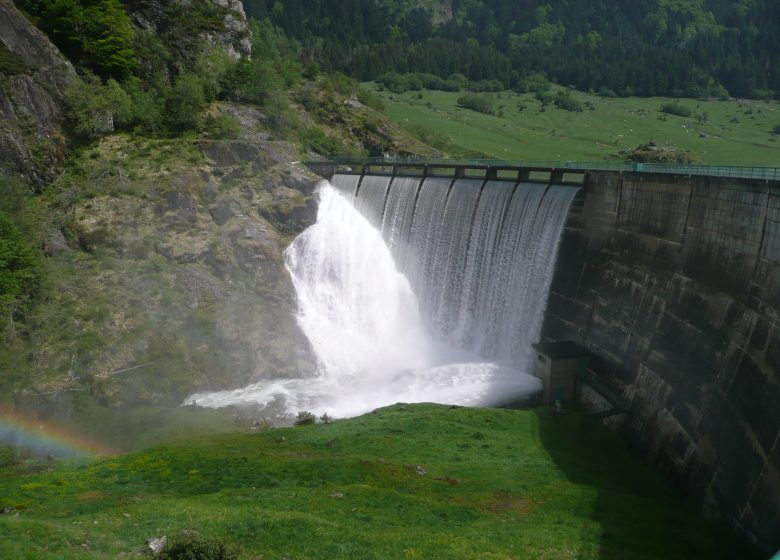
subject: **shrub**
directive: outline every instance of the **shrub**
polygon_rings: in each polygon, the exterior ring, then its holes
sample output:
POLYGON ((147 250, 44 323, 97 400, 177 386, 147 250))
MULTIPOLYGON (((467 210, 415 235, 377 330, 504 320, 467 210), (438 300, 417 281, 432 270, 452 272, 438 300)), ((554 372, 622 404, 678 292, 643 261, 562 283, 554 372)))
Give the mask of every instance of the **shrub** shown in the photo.
POLYGON ((338 155, 340 146, 338 140, 333 137, 328 135, 320 127, 310 127, 299 132, 299 139, 304 151, 311 151, 323 155, 338 155))
POLYGON ((457 99, 457 104, 462 107, 486 114, 494 114, 494 101, 492 97, 485 95, 480 95, 472 93, 469 93, 462 96, 457 99))
POLYGON ((780 134, 780 124, 778 124, 774 126, 772 130, 774 134, 780 134))
POLYGON ((233 94, 237 101, 262 105, 266 104, 272 97, 273 93, 280 91, 283 84, 270 61, 255 56, 252 60, 241 59, 231 70, 230 75, 227 81, 233 84, 234 89, 233 94))
POLYGON ((520 93, 532 92, 536 93, 544 91, 548 91, 551 87, 550 83, 544 75, 540 73, 533 73, 522 79, 518 83, 516 90, 520 93))
POLYGON ((0 213, 0 303, 9 303, 20 297, 31 295, 37 285, 39 276, 37 255, 31 246, 9 218, 0 213))
POLYGON ((672 115, 682 117, 687 117, 691 116, 692 112, 689 108, 683 106, 677 103, 672 102, 664 104, 661 108, 661 112, 672 115))
POLYGON ((290 131, 298 126, 298 122, 297 115, 290 109, 289 102, 284 92, 277 90, 272 92, 269 98, 264 105, 265 111, 268 117, 268 124, 276 139, 286 139, 290 131))
POLYGON ((104 85, 99 78, 93 74, 87 73, 82 79, 73 81, 66 91, 66 101, 68 108, 68 119, 73 132, 78 136, 86 138, 94 138, 104 133, 112 132, 117 127, 121 127, 132 122, 134 113, 132 99, 122 87, 115 80, 110 79, 104 85))
POLYGON ((227 114, 221 114, 217 116, 210 116, 206 119, 205 126, 205 131, 209 137, 217 139, 232 139, 238 137, 241 130, 241 123, 234 117, 227 114))
POLYGON ((128 16, 120 0, 95 0, 88 2, 73 0, 42 1, 34 0, 18 0, 17 5, 36 17, 38 25, 64 53, 71 60, 93 71, 104 78, 113 77, 121 80, 127 77, 139 66, 133 48, 133 29, 128 16))
POLYGON ((14 75, 26 73, 29 69, 21 57, 10 51, 2 45, 0 45, 0 74, 10 75, 14 75))
POLYGON ((306 425, 311 425, 316 423, 316 417, 314 413, 307 411, 299 411, 296 417, 295 425, 299 426, 306 425))
POLYGON ((386 108, 384 103, 381 98, 372 91, 361 87, 357 91, 357 98, 359 102, 377 111, 384 112, 386 108))
POLYGON ((199 123, 200 114, 206 102, 205 92, 200 78, 196 74, 185 72, 178 77, 168 98, 166 104, 168 123, 171 129, 175 131, 191 130, 197 127, 199 123))
POLYGON ((395 72, 389 72, 378 77, 376 81, 393 93, 399 94, 408 91, 419 91, 425 86, 419 74, 399 74, 395 72))
POLYGON ((543 106, 549 105, 551 103, 555 101, 555 97, 552 93, 545 91, 539 91, 535 93, 535 98, 541 102, 543 106))
POLYGON ((160 560, 236 560, 240 557, 237 550, 218 539, 210 539, 202 537, 193 531, 184 531, 172 537, 156 558, 160 560))
POLYGON ((582 106, 581 102, 571 96, 568 92, 561 91, 554 97, 554 104, 558 107, 565 110, 570 111, 582 112, 582 106))
POLYGON ((313 424, 317 422, 317 418, 314 413, 307 410, 301 410, 295 418, 295 426, 307 426, 313 424))
POLYGON ((332 93, 338 93, 342 95, 349 95, 352 93, 355 86, 355 81, 341 72, 335 72, 323 76, 320 78, 319 83, 323 90, 332 93))

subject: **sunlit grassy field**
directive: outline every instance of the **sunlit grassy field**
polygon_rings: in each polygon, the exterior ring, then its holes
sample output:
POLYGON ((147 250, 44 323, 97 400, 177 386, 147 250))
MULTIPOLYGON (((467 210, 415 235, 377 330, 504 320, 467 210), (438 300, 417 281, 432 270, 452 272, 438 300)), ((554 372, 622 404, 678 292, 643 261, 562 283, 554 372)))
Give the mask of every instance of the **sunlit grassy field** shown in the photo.
POLYGON ((60 465, 47 473, 25 474, 22 467, 0 469, 0 508, 15 508, 0 516, 0 558, 140 558, 146 538, 195 529, 204 538, 219 538, 240 548, 242 558, 284 559, 488 559, 728 559, 753 557, 729 533, 699 518, 659 476, 633 459, 612 432, 574 410, 558 417, 543 409, 526 411, 455 408, 437 405, 395 405, 358 418, 313 426, 206 437, 158 447, 133 454, 60 465))
POLYGON ((585 107, 582 112, 567 111, 550 104, 541 111, 542 105, 533 95, 508 92, 489 94, 495 98, 496 115, 487 115, 456 106, 460 93, 428 91, 393 94, 387 91, 379 91, 387 107, 387 113, 392 119, 452 156, 481 156, 511 160, 533 160, 620 161, 619 152, 652 140, 660 146, 668 144, 692 152, 706 164, 758 166, 780 166, 780 137, 772 132, 775 125, 780 125, 780 103, 775 101, 670 99, 664 98, 608 98, 572 91, 570 95, 584 103, 589 102, 593 108, 585 107), (675 101, 693 113, 686 118, 660 113, 661 105, 675 101))

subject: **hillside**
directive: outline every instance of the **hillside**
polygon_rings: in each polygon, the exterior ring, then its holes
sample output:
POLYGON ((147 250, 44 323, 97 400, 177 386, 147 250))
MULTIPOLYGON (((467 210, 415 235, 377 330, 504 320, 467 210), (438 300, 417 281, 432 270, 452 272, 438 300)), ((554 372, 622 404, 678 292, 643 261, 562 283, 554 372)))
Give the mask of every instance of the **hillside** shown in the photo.
POLYGON ((555 88, 541 95, 508 91, 481 94, 482 98, 488 100, 489 114, 467 108, 458 103, 463 93, 422 90, 397 94, 381 88, 377 93, 387 106, 387 114, 397 123, 452 157, 485 157, 506 160, 522 160, 625 161, 633 148, 651 141, 661 147, 669 146, 686 152, 692 163, 746 166, 776 166, 780 160, 780 139, 772 124, 780 122, 780 105, 774 102, 742 100, 677 100, 666 98, 609 98, 555 88), (565 92, 565 99, 571 99, 576 111, 560 107, 554 101, 558 92, 565 92), (690 113, 687 117, 662 112, 662 107, 675 104, 690 113))
POLYGON ((40 474, 25 474, 23 465, 0 468, 0 556, 8 558, 142 558, 145 539, 190 532, 186 540, 206 540, 214 548, 215 540, 238 549, 240 558, 282 559, 507 558, 550 560, 570 558, 611 560, 752 558, 753 554, 709 523, 699 520, 660 478, 631 459, 614 434, 573 410, 560 417, 549 412, 469 409, 432 405, 394 405, 357 418, 312 426, 215 436, 150 449, 136 454, 63 464, 40 474))
POLYGON ((342 71, 362 80, 372 80, 387 72, 428 72, 445 79, 460 74, 485 88, 498 81, 498 88, 522 88, 532 74, 541 73, 560 85, 624 95, 694 97, 705 95, 765 98, 780 93, 780 4, 771 0, 736 2, 725 0, 610 1, 570 0, 565 2, 497 0, 405 0, 349 0, 245 0, 248 15, 269 19, 302 44, 309 62, 342 71))

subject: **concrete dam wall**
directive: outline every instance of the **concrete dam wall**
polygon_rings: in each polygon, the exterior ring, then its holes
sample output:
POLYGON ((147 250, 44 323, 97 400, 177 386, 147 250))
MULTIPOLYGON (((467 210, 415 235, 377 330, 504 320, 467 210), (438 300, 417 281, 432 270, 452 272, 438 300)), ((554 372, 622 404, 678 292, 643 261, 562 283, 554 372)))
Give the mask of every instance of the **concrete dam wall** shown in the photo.
POLYGON ((542 333, 545 340, 576 340, 596 355, 594 370, 628 404, 631 413, 608 420, 645 456, 690 492, 705 511, 720 516, 767 548, 780 546, 780 273, 780 182, 636 173, 589 172, 570 210, 561 242, 542 333))
MULTIPOLYGON (((542 342, 573 340, 592 353, 591 368, 600 382, 621 399, 630 412, 605 419, 640 454, 674 480, 707 515, 720 517, 768 551, 780 548, 780 236, 780 182, 775 178, 748 179, 719 177, 713 167, 711 176, 673 172, 571 169, 568 165, 563 169, 505 166, 484 168, 483 177, 490 178, 504 170, 503 179, 557 184, 573 178, 582 185, 568 211, 541 331, 542 342)), ((329 178, 338 166, 327 164, 314 169, 329 178)), ((429 173, 439 165, 427 166, 422 161, 413 172, 429 173)), ((370 165, 363 166, 365 175, 375 172, 370 165)), ((470 169, 454 168, 455 176, 470 169)))

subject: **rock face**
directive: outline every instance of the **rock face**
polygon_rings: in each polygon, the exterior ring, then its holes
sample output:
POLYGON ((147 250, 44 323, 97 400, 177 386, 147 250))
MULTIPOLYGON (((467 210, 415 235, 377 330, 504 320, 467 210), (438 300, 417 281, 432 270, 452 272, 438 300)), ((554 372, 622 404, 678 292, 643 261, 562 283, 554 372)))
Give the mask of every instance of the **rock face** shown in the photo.
POLYGON ((121 135, 106 136, 75 157, 50 191, 61 194, 47 219, 52 231, 45 244, 50 265, 58 271, 36 311, 43 317, 63 317, 41 323, 30 340, 58 340, 56 344, 38 344, 37 363, 19 363, 33 373, 7 389, 21 408, 46 412, 71 410, 71 399, 89 395, 89 400, 111 412, 140 406, 177 407, 191 393, 238 388, 262 380, 314 375, 317 361, 296 321, 297 299, 282 255, 294 236, 314 222, 316 215, 315 175, 288 162, 301 159, 293 145, 263 139, 262 124, 253 119, 253 108, 222 104, 211 109, 239 115, 246 122, 241 137, 231 140, 154 139, 121 135))
POLYGON ((62 132, 64 91, 75 75, 74 70, 45 35, 34 27, 15 7, 10 0, 0 0, 0 50, 16 64, 0 67, 0 166, 4 172, 20 176, 38 188, 50 182, 57 176, 65 151, 65 140, 62 132))
POLYGON ((212 47, 220 47, 235 59, 252 56, 252 41, 243 6, 240 0, 127 0, 125 4, 132 21, 139 29, 156 34, 177 59, 186 60, 194 55, 200 41, 204 41, 212 47), (204 9, 217 12, 217 17, 212 17, 199 23, 196 29, 189 30, 194 36, 183 36, 182 24, 176 24, 176 18, 185 18, 195 2, 201 4, 204 9))
POLYGON ((708 513, 719 515, 760 544, 777 549, 780 544, 780 246, 780 184, 736 179, 682 177, 642 174, 590 173, 571 210, 561 244, 542 335, 549 340, 573 339, 587 347, 599 358, 595 368, 630 405, 630 414, 614 423, 637 448, 689 491, 708 513))
POLYGON ((224 20, 225 26, 225 33, 208 38, 217 43, 224 48, 226 52, 235 58, 246 57, 251 56, 252 50, 251 34, 248 27, 244 10, 241 0, 212 0, 214 4, 221 6, 227 10, 224 20))

